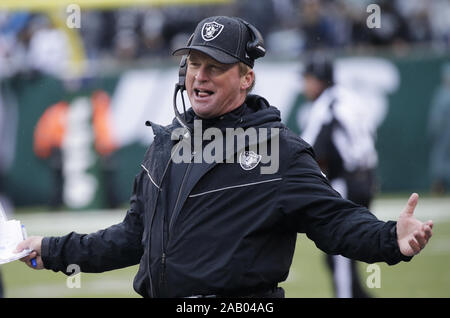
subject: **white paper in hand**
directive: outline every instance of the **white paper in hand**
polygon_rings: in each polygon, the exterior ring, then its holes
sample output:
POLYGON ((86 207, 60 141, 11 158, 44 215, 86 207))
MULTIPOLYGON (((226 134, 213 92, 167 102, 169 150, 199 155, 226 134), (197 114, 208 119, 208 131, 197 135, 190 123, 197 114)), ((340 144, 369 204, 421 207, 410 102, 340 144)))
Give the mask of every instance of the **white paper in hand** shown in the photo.
POLYGON ((21 221, 13 220, 8 221, 5 213, 0 202, 0 264, 2 264, 17 260, 30 254, 32 250, 26 249, 19 253, 13 253, 19 243, 26 238, 26 234, 20 222, 21 221))

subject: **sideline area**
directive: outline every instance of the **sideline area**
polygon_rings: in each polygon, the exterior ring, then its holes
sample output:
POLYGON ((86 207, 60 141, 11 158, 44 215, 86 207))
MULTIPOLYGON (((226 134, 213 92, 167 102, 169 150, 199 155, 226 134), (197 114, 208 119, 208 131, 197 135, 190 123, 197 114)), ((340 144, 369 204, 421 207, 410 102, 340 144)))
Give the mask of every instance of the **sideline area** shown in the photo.
MULTIPOLYGON (((380 289, 370 290, 371 294, 378 297, 450 297, 450 278, 448 274, 448 264, 450 264, 450 197, 440 198, 424 197, 419 199, 419 203, 416 209, 416 217, 423 221, 431 219, 435 222, 434 235, 427 248, 411 262, 392 266, 380 264, 382 276, 382 285, 380 289)), ((132 289, 133 278, 137 271, 137 265, 123 269, 97 274, 82 273, 80 278, 81 288, 69 288, 66 282, 72 278, 63 274, 45 270, 34 271, 17 261, 0 266, 0 270, 4 280, 6 297, 40 298, 45 297, 140 297, 132 289)), ((120 222, 126 214, 126 209, 121 210, 107 210, 76 212, 34 212, 23 211, 12 216, 25 224, 29 235, 41 235, 46 236, 61 235, 74 231, 81 233, 90 233, 120 222)), ((299 235, 296 251, 288 279, 281 285, 285 288, 287 297, 331 297, 331 287, 328 273, 323 259, 323 255, 305 235, 299 235)), ((405 198, 381 198, 374 201, 372 210, 381 220, 396 220, 407 201, 406 195, 405 198)), ((360 263, 360 272, 363 279, 367 276, 365 263, 360 263)))

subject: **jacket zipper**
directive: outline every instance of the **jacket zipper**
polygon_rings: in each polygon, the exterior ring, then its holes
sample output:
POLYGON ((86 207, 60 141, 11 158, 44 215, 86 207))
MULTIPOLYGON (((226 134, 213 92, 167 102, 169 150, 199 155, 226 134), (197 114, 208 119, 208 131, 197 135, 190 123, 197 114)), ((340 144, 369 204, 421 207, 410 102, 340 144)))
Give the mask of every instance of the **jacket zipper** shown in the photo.
MULTIPOLYGON (((166 165, 161 178, 160 186, 155 185, 158 189, 158 194, 155 200, 155 205, 152 214, 150 222, 149 237, 147 244, 148 254, 148 264, 147 268, 148 272, 150 292, 150 296, 152 299, 154 295, 153 288, 153 283, 150 264, 151 262, 150 256, 151 252, 150 245, 151 247, 150 237, 151 239, 151 230, 158 202, 159 196, 161 191, 161 186, 164 180, 167 171, 169 166, 172 159, 172 157, 171 156, 166 164, 166 165)), ((164 256, 164 268, 165 266, 165 254, 164 256)), ((149 177, 151 177, 149 173, 147 173, 149 177)), ((153 180, 150 178, 152 182, 153 184, 153 180)), ((147 171, 148 172, 148 169, 144 169, 147 171)))
POLYGON ((181 185, 178 193, 176 202, 172 212, 167 233, 168 235, 167 242, 169 239, 169 234, 171 229, 173 225, 175 215, 175 211, 176 211, 180 200, 182 191, 184 187, 186 181, 186 177, 189 173, 191 168, 192 162, 188 164, 188 166, 183 177, 182 183, 181 185))
POLYGON ((169 240, 170 229, 172 225, 174 219, 174 215, 181 197, 181 194, 184 187, 186 181, 186 177, 189 173, 192 163, 192 159, 191 161, 186 169, 177 195, 177 199, 174 207, 168 224, 167 224, 166 215, 164 216, 162 232, 163 234, 162 245, 161 264, 161 268, 160 281, 161 285, 165 290, 165 284, 166 284, 165 280, 166 260, 166 248, 168 244, 169 240), (165 229, 166 223, 167 227, 166 238, 164 238, 165 229))
POLYGON ((166 255, 164 251, 163 251, 161 259, 161 269, 160 280, 161 288, 165 290, 165 273, 166 259, 166 255))

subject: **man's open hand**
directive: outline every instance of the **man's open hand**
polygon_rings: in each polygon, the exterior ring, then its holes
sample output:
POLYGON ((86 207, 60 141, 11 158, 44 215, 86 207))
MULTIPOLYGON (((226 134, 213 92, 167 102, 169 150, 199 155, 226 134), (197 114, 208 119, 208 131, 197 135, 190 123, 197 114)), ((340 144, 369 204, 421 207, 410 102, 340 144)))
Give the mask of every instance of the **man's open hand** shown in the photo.
POLYGON ((405 208, 401 214, 397 222, 397 235, 398 243, 401 253, 406 256, 412 256, 417 254, 425 247, 432 235, 433 222, 430 220, 424 223, 414 218, 414 210, 418 202, 418 193, 413 193, 410 197, 405 208))

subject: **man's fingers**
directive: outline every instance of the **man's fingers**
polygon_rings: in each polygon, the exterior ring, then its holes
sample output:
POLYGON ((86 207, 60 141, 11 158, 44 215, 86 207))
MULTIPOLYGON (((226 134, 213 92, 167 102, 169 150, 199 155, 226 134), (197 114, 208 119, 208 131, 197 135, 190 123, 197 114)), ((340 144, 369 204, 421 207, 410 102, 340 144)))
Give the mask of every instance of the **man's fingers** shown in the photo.
POLYGON ((34 251, 32 251, 29 255, 25 256, 19 260, 21 261, 26 263, 26 262, 31 260, 33 258, 37 257, 37 253, 34 251))
POLYGON ((31 258, 29 259, 24 263, 26 263, 28 267, 33 268, 34 268, 31 262, 31 258))
POLYGON ((19 253, 28 248, 31 248, 32 242, 32 238, 28 238, 28 239, 22 241, 16 246, 15 253, 19 253))
POLYGON ((21 259, 19 259, 25 263, 25 264, 31 268, 35 269, 35 268, 32 264, 31 260, 35 258, 37 258, 37 253, 35 252, 30 253, 28 256, 27 256, 21 259))
POLYGON ((418 199, 419 197, 417 193, 413 193, 408 200, 407 204, 404 210, 404 214, 405 212, 408 216, 412 216, 414 212, 416 206, 418 202, 418 199))
POLYGON ((423 230, 428 239, 432 237, 432 227, 426 224, 425 223, 422 227, 423 230))
POLYGON ((413 238, 410 238, 408 242, 410 246, 414 253, 414 254, 418 254, 421 250, 421 249, 418 242, 413 238))
POLYGON ((23 241, 19 243, 16 247, 15 251, 13 252, 18 253, 19 253, 23 251, 27 246, 25 245, 27 245, 26 241, 23 241))
POLYGON ((425 232, 421 231, 423 232, 416 232, 414 233, 414 237, 418 243, 421 250, 422 249, 423 249, 427 243, 428 241, 428 240, 426 236, 425 232))

